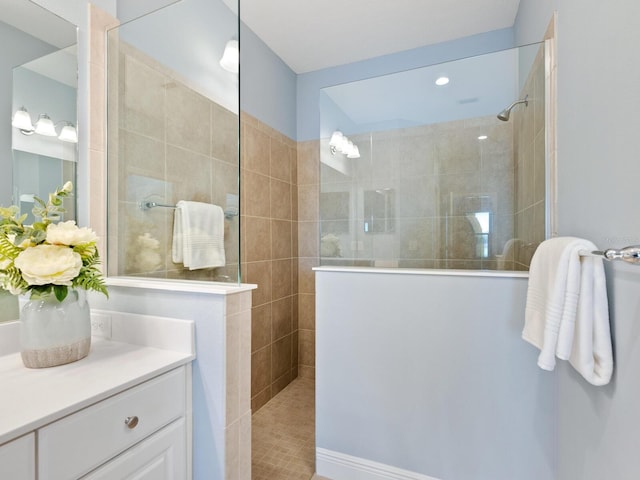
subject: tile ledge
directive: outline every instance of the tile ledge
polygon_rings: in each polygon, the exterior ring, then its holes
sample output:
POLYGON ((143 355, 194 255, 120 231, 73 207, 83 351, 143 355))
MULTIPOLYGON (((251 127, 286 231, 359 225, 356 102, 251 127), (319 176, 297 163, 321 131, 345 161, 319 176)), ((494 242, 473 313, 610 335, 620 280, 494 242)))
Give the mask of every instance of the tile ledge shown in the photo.
POLYGON ((402 275, 416 275, 439 276, 460 276, 475 277, 522 278, 527 279, 529 276, 528 272, 506 271, 474 270, 466 270, 424 269, 415 269, 363 267, 329 266, 319 266, 312 269, 317 272, 332 272, 355 273, 387 274, 402 275))
POLYGON ((212 282, 188 280, 162 279, 143 278, 133 277, 106 277, 106 286, 137 288, 197 293, 203 293, 221 295, 229 295, 252 290, 258 287, 254 284, 228 284, 217 282, 212 282))

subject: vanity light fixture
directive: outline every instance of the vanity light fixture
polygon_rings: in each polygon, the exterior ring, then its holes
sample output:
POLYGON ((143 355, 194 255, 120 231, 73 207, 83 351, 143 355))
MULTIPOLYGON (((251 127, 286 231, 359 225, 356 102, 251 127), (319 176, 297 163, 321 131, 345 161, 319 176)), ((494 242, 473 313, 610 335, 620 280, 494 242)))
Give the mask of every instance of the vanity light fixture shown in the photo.
POLYGON ((358 146, 351 141, 344 135, 339 131, 334 131, 330 139, 329 144, 330 151, 332 155, 339 153, 346 155, 350 159, 356 158, 360 158, 360 154, 358 146))
POLYGON ((239 71, 239 42, 235 39, 231 39, 226 43, 223 55, 219 62, 221 67, 225 70, 237 74, 239 71))
POLYGON ((22 107, 15 112, 12 121, 12 126, 18 129, 24 135, 31 135, 35 133, 40 135, 52 137, 57 136, 59 140, 71 143, 78 143, 77 131, 73 123, 64 120, 54 123, 47 114, 40 114, 38 120, 34 127, 29 114, 25 107, 22 107), (64 124, 59 135, 55 127, 59 124, 64 124))

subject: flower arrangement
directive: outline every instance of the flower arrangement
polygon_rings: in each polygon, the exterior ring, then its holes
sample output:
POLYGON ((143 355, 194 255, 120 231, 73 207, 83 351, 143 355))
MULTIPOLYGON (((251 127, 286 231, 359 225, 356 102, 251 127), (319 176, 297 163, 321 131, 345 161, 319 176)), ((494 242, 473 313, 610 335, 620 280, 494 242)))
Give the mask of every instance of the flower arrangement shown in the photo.
POLYGON ((97 236, 91 229, 78 227, 74 221, 56 222, 64 211, 62 206, 63 198, 70 196, 73 188, 72 183, 68 181, 64 186, 51 193, 47 203, 36 197, 32 215, 42 220, 29 226, 23 224, 27 214, 18 217, 19 211, 18 206, 0 207, 0 286, 15 295, 30 292, 32 300, 53 294, 60 303, 67 297, 69 287, 97 291, 108 295, 102 274, 98 267, 100 262, 96 244, 97 236))

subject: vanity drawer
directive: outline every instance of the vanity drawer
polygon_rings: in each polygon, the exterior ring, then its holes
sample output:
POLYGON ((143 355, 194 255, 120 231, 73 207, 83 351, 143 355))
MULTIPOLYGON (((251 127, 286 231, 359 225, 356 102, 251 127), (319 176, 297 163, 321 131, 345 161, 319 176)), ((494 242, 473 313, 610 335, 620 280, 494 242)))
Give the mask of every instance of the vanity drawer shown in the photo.
POLYGON ((39 454, 38 471, 40 480, 68 480, 80 477, 169 423, 185 414, 185 368, 179 368, 69 416, 38 431, 38 446, 39 454), (128 425, 124 422, 129 419, 128 425))
POLYGON ((0 446, 0 479, 23 480, 35 480, 35 435, 32 433, 0 446))

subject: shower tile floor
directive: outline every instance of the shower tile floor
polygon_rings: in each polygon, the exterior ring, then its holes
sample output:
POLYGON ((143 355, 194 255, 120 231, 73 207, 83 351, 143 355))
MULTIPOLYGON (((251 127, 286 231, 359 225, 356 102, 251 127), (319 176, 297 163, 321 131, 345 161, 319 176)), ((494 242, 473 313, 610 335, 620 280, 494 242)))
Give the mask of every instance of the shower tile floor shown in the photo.
POLYGON ((315 388, 313 379, 298 377, 252 416, 252 480, 310 480, 315 473, 315 388))

